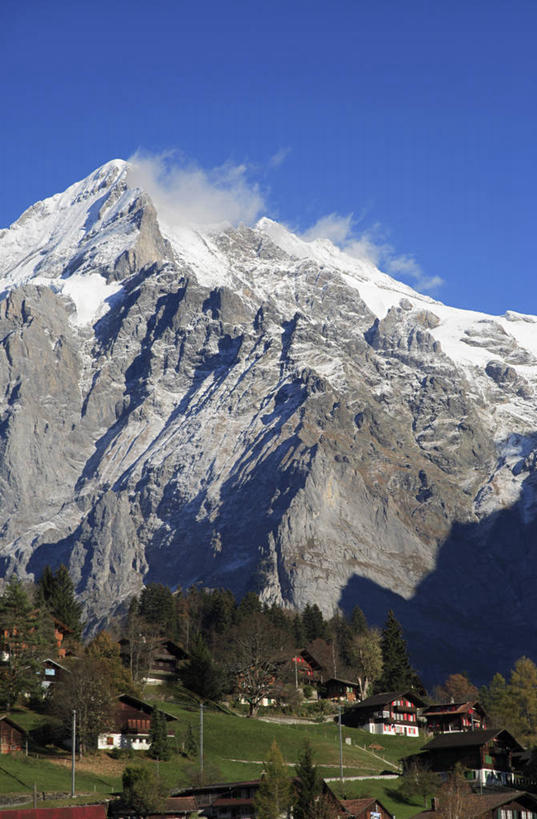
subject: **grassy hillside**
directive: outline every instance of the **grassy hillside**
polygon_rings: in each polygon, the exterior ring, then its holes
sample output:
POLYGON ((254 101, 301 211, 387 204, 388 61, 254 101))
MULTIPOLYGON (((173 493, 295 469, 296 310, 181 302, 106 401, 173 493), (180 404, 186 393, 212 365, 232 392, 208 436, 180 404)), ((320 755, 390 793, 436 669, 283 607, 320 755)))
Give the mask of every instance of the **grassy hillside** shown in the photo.
MULTIPOLYGON (((272 741, 276 740, 289 767, 296 763, 307 738, 314 749, 315 761, 324 777, 339 777, 339 741, 338 726, 334 723, 310 724, 278 724, 249 719, 206 707, 204 711, 204 755, 205 771, 213 781, 236 780, 258 777, 272 741)), ((116 792, 121 789, 121 772, 126 765, 139 764, 150 767, 157 772, 166 789, 176 789, 190 785, 199 772, 199 758, 190 760, 181 754, 181 747, 188 725, 192 726, 195 737, 199 739, 199 709, 194 706, 166 701, 158 704, 161 708, 177 717, 178 721, 173 724, 176 735, 175 753, 170 761, 158 763, 140 754, 133 754, 134 758, 111 759, 105 751, 77 763, 76 788, 78 792, 101 794, 116 792)), ((374 777, 382 772, 397 772, 399 759, 420 749, 421 741, 401 737, 377 737, 360 730, 343 727, 343 758, 344 776, 374 777)), ((58 758, 47 757, 3 756, 0 760, 0 793, 31 793, 35 782, 38 791, 70 791, 71 782, 70 759, 65 756, 58 758)), ((402 819, 412 816, 420 806, 398 802, 396 796, 397 780, 387 782, 372 779, 359 782, 333 783, 339 793, 343 787, 348 797, 369 794, 378 797, 402 819)), ((27 709, 13 714, 14 719, 28 729, 39 727, 46 718, 27 709)))

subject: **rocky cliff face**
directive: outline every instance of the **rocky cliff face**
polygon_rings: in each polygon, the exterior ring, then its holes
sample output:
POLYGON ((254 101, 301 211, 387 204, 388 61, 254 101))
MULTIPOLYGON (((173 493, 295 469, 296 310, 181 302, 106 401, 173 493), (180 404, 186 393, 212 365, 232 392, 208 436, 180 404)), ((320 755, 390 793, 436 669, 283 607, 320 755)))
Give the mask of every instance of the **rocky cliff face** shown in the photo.
POLYGON ((483 677, 535 646, 537 451, 537 318, 510 313, 500 318, 448 308, 343 253, 326 241, 305 242, 266 218, 254 226, 207 233, 164 223, 145 193, 131 185, 127 163, 115 160, 61 194, 32 207, 8 230, 0 232, 0 529, 1 574, 36 575, 45 564, 68 563, 92 625, 97 626, 150 580, 183 586, 198 582, 229 587, 238 594, 257 589, 265 600, 300 607, 314 600, 326 611, 359 603, 373 621, 381 622, 391 605, 405 624, 416 661, 432 677, 463 668, 483 677))

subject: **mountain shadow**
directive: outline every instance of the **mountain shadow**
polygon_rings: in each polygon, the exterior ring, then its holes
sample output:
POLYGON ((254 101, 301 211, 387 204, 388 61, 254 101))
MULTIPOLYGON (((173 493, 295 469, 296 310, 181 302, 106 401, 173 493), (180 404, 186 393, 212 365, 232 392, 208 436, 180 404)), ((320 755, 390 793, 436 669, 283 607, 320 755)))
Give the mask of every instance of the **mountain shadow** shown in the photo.
POLYGON ((412 659, 421 676, 428 685, 443 681, 449 673, 466 671, 477 685, 488 682, 496 671, 506 674, 520 656, 527 655, 537 662, 537 518, 529 519, 527 500, 535 491, 528 484, 531 474, 523 482, 520 498, 513 506, 496 512, 480 521, 466 524, 455 523, 439 550, 435 569, 421 581, 413 597, 407 600, 369 580, 354 576, 342 592, 340 604, 347 612, 355 605, 360 605, 371 623, 382 626, 388 609, 392 608, 404 629, 412 659))

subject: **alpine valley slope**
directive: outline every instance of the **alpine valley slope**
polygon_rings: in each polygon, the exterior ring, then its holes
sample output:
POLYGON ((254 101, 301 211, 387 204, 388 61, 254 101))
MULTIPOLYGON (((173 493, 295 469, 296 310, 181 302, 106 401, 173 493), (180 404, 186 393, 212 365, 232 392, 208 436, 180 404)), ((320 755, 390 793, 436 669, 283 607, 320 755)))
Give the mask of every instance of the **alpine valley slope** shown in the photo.
POLYGON ((238 595, 255 588, 264 599, 297 608, 316 601, 327 613, 359 603, 373 622, 382 622, 390 605, 405 625, 414 660, 429 680, 462 667, 481 679, 536 649, 534 614, 537 602, 537 318, 510 312, 500 317, 449 308, 339 250, 327 240, 304 241, 268 218, 254 226, 212 230, 166 224, 147 195, 132 184, 129 164, 116 159, 60 194, 30 207, 8 230, 0 231, 0 574, 38 575, 44 565, 68 564, 92 627, 101 624, 147 582, 227 586, 238 595))

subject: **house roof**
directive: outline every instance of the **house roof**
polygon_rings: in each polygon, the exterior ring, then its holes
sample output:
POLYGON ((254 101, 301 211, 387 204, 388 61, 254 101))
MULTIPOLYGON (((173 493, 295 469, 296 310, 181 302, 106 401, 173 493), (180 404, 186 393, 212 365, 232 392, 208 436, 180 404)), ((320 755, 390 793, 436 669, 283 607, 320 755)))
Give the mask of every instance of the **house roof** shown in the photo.
POLYGON ((201 786, 196 786, 184 789, 177 792, 177 796, 188 795, 193 795, 211 791, 225 791, 240 787, 249 787, 258 786, 261 780, 258 777, 257 779, 241 781, 237 781, 209 784, 201 786))
MULTIPOLYGON (((151 715, 155 709, 155 707, 149 703, 128 694, 123 694, 118 696, 118 700, 137 709, 145 712, 146 714, 151 715)), ((176 722, 178 718, 159 708, 159 709, 164 715, 168 721, 172 720, 176 722)))
POLYGON ((387 810, 378 799, 371 797, 362 797, 364 798, 348 799, 340 799, 339 802, 344 808, 346 813, 353 815, 359 814, 377 804, 383 808, 387 812, 387 810))
POLYGON ((4 721, 10 725, 16 730, 23 734, 27 734, 27 731, 13 720, 8 714, 2 713, 4 714, 0 714, 0 721, 4 721))
POLYGON ((376 695, 370 697, 352 706, 352 708, 348 711, 353 711, 364 708, 368 708, 376 706, 386 705, 397 699, 404 697, 412 700, 420 707, 426 703, 416 694, 412 691, 408 690, 402 691, 382 692, 376 695))
POLYGON ((469 701, 461 703, 446 703, 429 706, 423 710, 422 715, 425 716, 448 715, 464 713, 468 712, 471 708, 476 708, 483 712, 482 706, 476 701, 469 701))
POLYGON ((524 750, 522 746, 517 741, 508 731, 501 729, 488 729, 482 730, 452 732, 439 735, 430 741, 423 749, 427 751, 448 748, 480 746, 497 737, 501 737, 505 741, 512 745, 514 750, 524 750))
POLYGON ((51 658, 45 658, 42 662, 42 664, 47 663, 49 663, 66 672, 70 673, 70 670, 55 660, 51 658))
MULTIPOLYGON (((483 794, 469 794, 465 800, 465 808, 476 818, 498 808, 513 802, 523 800, 530 803, 530 807, 537 808, 537 797, 524 791, 502 791, 502 792, 483 794)), ((433 816, 439 819, 445 815, 442 810, 440 800, 436 810, 427 810, 415 815, 414 819, 418 819, 418 817, 426 817, 433 816)))
POLYGON ((341 678, 336 677, 332 677, 327 679, 324 684, 327 685, 332 682, 339 683, 357 688, 360 686, 356 681, 352 681, 341 678))
POLYGON ((180 812, 192 812, 197 810, 197 806, 195 798, 192 796, 187 796, 183 797, 170 797, 166 799, 165 806, 165 812, 169 813, 180 812))

